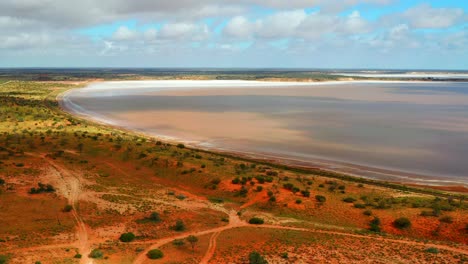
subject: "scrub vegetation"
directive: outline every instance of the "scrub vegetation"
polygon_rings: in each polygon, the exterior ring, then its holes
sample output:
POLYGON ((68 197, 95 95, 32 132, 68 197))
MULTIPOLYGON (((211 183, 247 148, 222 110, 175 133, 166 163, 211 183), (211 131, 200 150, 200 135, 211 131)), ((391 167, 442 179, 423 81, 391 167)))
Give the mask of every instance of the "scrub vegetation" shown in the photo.
MULTIPOLYGON (((368 180, 317 169, 295 168, 226 154, 198 150, 176 142, 169 142, 98 124, 69 115, 61 110, 56 97, 66 90, 84 86, 92 73, 62 73, 51 76, 22 75, 20 82, 13 72, 1 78, 7 80, 0 87, 0 263, 33 263, 39 259, 44 263, 87 263, 92 259, 97 263, 143 263, 152 259, 182 263, 220 263, 224 262, 247 263, 319 262, 326 260, 340 263, 366 261, 377 262, 387 258, 391 262, 446 263, 462 263, 468 260, 468 214, 465 194, 368 180)), ((114 72, 104 78, 114 78, 118 73, 114 72)), ((224 73, 214 77, 224 79, 224 73)))

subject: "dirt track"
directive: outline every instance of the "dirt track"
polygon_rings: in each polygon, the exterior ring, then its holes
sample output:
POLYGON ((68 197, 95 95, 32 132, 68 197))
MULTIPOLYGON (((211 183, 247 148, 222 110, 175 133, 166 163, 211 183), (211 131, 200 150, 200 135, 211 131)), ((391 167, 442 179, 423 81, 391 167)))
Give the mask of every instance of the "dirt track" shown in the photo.
POLYGON ((88 229, 86 225, 79 214, 77 207, 77 203, 82 192, 80 178, 70 171, 56 162, 52 159, 48 158, 44 155, 42 155, 31 153, 25 153, 28 155, 39 157, 43 159, 52 166, 51 167, 57 171, 60 177, 59 181, 59 185, 57 187, 67 199, 69 204, 73 207, 71 212, 76 222, 76 228, 77 246, 82 257, 80 260, 80 263, 85 264, 89 264, 94 263, 93 259, 89 258, 88 256, 91 251, 88 235, 88 229))

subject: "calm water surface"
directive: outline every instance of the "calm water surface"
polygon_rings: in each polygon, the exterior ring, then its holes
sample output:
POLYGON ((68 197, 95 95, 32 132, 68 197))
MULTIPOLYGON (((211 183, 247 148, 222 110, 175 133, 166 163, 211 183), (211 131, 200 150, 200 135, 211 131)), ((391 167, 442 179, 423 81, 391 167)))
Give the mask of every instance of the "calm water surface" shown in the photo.
POLYGON ((95 84, 89 88, 74 90, 66 95, 64 100, 66 107, 78 113, 90 115, 103 121, 156 135, 164 135, 210 147, 243 152, 259 153, 311 162, 326 161, 328 167, 335 167, 345 171, 354 172, 352 164, 375 168, 391 170, 387 172, 367 170, 361 171, 362 175, 390 180, 403 177, 440 184, 468 183, 468 83, 352 83, 274 87, 274 83, 257 87, 247 84, 225 84, 221 87, 214 87, 209 83, 187 84, 126 82, 95 84))

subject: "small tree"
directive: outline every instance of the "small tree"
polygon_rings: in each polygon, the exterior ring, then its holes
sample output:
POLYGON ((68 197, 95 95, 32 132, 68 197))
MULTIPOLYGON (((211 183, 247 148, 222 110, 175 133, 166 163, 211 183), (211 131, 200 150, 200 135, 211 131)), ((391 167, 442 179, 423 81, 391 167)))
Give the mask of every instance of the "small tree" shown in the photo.
POLYGON ((268 263, 264 258, 264 257, 259 254, 259 253, 254 251, 249 254, 249 264, 268 264, 268 263))
POLYGON ((369 225, 370 225, 370 226, 369 230, 375 232, 380 232, 381 230, 380 225, 381 223, 379 218, 378 217, 374 217, 373 221, 372 219, 371 221, 369 225))
POLYGON ((134 240, 135 239, 135 235, 133 233, 129 232, 127 233, 125 233, 120 236, 119 240, 122 242, 130 242, 134 240))
POLYGON ((405 217, 401 217, 401 218, 396 219, 393 223, 394 226, 399 229, 406 229, 410 227, 411 225, 411 223, 409 219, 405 217))
POLYGON ((187 241, 191 244, 192 250, 193 252, 194 250, 195 244, 197 243, 199 239, 195 236, 193 235, 191 235, 187 237, 187 241))
POLYGON ((187 228, 186 227, 182 220, 177 220, 175 225, 173 227, 174 230, 177 231, 183 231, 187 228))
POLYGON ((152 212, 149 218, 150 221, 153 222, 159 222, 161 221, 159 213, 155 212, 152 212))

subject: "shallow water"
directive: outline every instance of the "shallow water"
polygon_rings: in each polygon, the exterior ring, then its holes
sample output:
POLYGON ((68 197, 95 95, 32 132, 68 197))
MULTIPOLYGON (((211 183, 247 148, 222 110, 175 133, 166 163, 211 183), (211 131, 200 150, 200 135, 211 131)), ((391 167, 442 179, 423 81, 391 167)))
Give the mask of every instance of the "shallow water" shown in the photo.
POLYGON ((400 173, 378 172, 372 169, 359 172, 364 176, 393 180, 409 177, 408 181, 444 184, 468 183, 468 83, 427 83, 361 82, 317 84, 279 84, 269 83, 255 84, 240 82, 123 82, 95 84, 85 89, 74 90, 66 95, 64 101, 66 107, 80 114, 86 114, 102 121, 156 135, 163 135, 204 146, 242 152, 260 153, 271 156, 279 156, 316 164, 325 164, 329 168, 337 168, 343 171, 360 173, 350 164, 402 172, 400 173))

